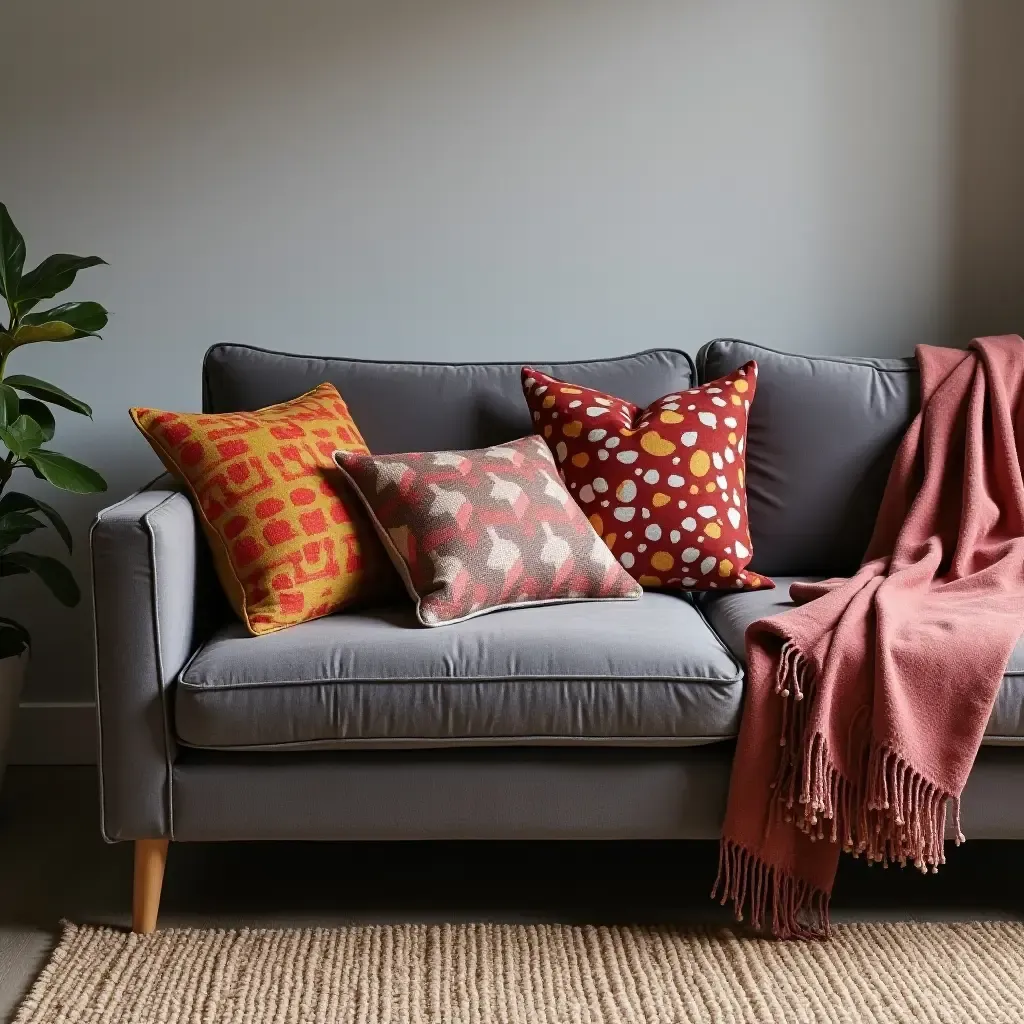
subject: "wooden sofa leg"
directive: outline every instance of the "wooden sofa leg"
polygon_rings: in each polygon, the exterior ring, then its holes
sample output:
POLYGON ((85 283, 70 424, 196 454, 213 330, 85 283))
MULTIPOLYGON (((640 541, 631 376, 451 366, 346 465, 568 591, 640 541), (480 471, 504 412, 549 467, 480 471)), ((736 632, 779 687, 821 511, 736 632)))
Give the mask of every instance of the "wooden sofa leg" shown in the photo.
POLYGON ((144 934, 152 933, 156 928, 169 841, 165 839, 141 839, 134 842, 134 865, 132 923, 132 932, 144 934))

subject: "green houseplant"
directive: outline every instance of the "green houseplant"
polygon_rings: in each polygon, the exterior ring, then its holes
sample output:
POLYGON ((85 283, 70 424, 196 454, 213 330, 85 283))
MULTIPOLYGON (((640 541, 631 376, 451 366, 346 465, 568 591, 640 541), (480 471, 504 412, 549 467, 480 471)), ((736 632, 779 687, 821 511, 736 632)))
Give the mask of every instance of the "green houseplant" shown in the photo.
MULTIPOLYGON (((106 262, 100 258, 58 254, 49 256, 34 269, 24 273, 25 243, 4 205, 0 202, 0 294, 7 306, 6 323, 0 320, 0 577, 33 573, 63 605, 74 606, 80 601, 80 590, 69 568, 57 558, 25 550, 19 545, 26 536, 40 529, 53 528, 70 554, 73 536, 58 512, 41 499, 9 487, 18 471, 24 470, 62 490, 80 493, 104 491, 107 485, 98 472, 48 447, 56 430, 51 405, 90 417, 92 408, 55 385, 32 376, 7 373, 9 357, 25 344, 62 342, 95 336, 107 324, 108 312, 97 302, 68 302, 37 311, 36 306, 70 287, 80 270, 106 262)), ((24 625, 8 616, 0 616, 0 780, 5 766, 5 751, 20 692, 31 639, 24 625)))

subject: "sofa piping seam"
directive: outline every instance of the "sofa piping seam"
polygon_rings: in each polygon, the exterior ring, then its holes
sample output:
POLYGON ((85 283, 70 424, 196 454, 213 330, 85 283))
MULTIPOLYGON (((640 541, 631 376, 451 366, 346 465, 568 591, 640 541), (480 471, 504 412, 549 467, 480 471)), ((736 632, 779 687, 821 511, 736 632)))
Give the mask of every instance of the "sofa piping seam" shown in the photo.
POLYGON ((162 634, 160 624, 160 605, 157 560, 155 556, 156 532, 151 517, 165 507, 172 497, 181 496, 192 507, 187 497, 180 492, 176 492, 142 515, 142 520, 149 536, 149 543, 153 616, 153 630, 158 679, 158 684, 164 740, 164 760, 166 772, 168 830, 170 839, 174 841, 174 814, 173 767, 170 750, 171 742, 171 735, 167 703, 167 683, 164 671, 162 634))
MULTIPOLYGON (((209 347, 204 354, 202 368, 201 395, 202 408, 205 413, 210 411, 211 391, 209 377, 209 365, 211 356, 216 350, 233 348, 268 355, 327 362, 344 362, 368 366, 414 366, 444 368, 471 367, 492 367, 524 365, 515 361, 462 362, 379 360, 342 356, 320 356, 272 349, 234 342, 217 342, 209 347)), ((692 356, 681 349, 661 347, 647 349, 625 355, 539 364, 553 367, 574 364, 600 364, 620 362, 640 357, 665 353, 684 357, 688 367, 691 387, 698 383, 696 365, 692 356)))
POLYGON ((105 842, 111 843, 115 841, 108 832, 106 822, 106 797, 104 781, 104 750, 100 686, 100 652, 97 607, 96 569, 95 550, 93 540, 97 528, 106 520, 110 518, 109 514, 142 493, 145 488, 141 488, 109 506, 99 511, 91 524, 88 537, 91 568, 91 586, 93 614, 94 672, 94 688, 96 707, 97 761, 100 798, 100 831, 105 842))
MULTIPOLYGON (((204 355, 204 377, 206 361, 213 352, 219 349, 235 348, 267 355, 290 357, 326 362, 344 362, 370 366, 425 366, 441 368, 515 366, 530 365, 529 361, 510 360, 476 361, 438 361, 373 359, 345 356, 327 356, 279 350, 235 342, 217 342, 210 346, 204 355)), ((541 361, 538 365, 566 365, 590 363, 613 363, 622 362, 639 357, 667 353, 683 356, 693 369, 692 357, 683 350, 665 347, 654 347, 622 355, 559 361, 541 361)))
MULTIPOLYGON (((625 682, 645 684, 682 683, 702 684, 727 689, 742 683, 744 674, 741 670, 732 678, 715 679, 697 676, 657 675, 633 676, 595 674, 575 676, 555 675, 451 676, 408 677, 383 679, 378 676, 363 676, 352 678, 327 678, 319 680, 299 679, 271 680, 209 685, 199 684, 183 678, 193 660, 200 652, 200 648, 175 680, 179 685, 197 693, 297 686, 328 686, 373 684, 382 685, 488 683, 528 683, 532 684, 625 682)), ((726 656, 733 657, 727 649, 726 656)))
POLYGON ((716 344, 737 344, 760 350, 774 355, 817 362, 827 362, 858 367, 881 373, 913 374, 919 372, 912 357, 896 357, 889 359, 882 357, 846 357, 826 355, 812 355, 781 351, 767 346, 737 338, 719 337, 707 342, 698 353, 699 364, 699 375, 703 376, 707 361, 706 351, 716 344), (872 365, 875 358, 879 361, 902 363, 901 365, 885 366, 872 365))
POLYGON ((291 748, 300 753, 304 750, 359 749, 368 751, 393 748, 419 750, 454 748, 505 747, 581 746, 645 748, 649 747, 663 749, 711 746, 736 739, 737 732, 700 736, 608 734, 598 736, 575 736, 563 733, 543 734, 503 734, 496 736, 475 735, 458 737, 438 736, 374 737, 367 738, 321 737, 290 741, 269 741, 265 743, 232 745, 222 744, 197 744, 186 740, 178 739, 183 746, 196 750, 259 752, 263 750, 286 750, 291 748))
MULTIPOLYGON (((111 505, 99 510, 90 527, 88 538, 92 571, 91 576, 91 590, 93 602, 94 680, 96 711, 98 782, 100 791, 100 831, 105 842, 112 843, 117 841, 108 832, 106 822, 106 797, 104 786, 103 728, 102 724, 100 684, 99 631, 97 611, 96 566, 93 538, 96 531, 103 523, 118 521, 112 513, 141 495, 149 493, 154 483, 166 474, 161 473, 140 488, 111 505)), ((174 497, 180 495, 181 491, 172 491, 152 508, 142 514, 141 520, 145 522, 148 515, 164 505, 174 497)), ((166 709, 164 706, 165 734, 165 764, 170 788, 170 767, 166 728, 166 709)), ((120 524, 141 521, 137 517, 133 519, 121 519, 120 524)), ((150 536, 150 561, 153 565, 151 541, 150 536)), ((162 662, 159 669, 162 673, 162 662)))

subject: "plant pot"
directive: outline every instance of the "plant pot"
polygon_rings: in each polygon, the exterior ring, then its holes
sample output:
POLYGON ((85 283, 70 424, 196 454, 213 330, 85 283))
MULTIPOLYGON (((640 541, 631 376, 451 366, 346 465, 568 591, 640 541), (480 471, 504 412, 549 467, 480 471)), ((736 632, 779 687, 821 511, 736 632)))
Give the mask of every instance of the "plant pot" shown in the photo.
POLYGON ((28 651, 19 655, 0 659, 0 785, 2 783, 7 760, 7 753, 14 719, 18 706, 28 660, 28 651))

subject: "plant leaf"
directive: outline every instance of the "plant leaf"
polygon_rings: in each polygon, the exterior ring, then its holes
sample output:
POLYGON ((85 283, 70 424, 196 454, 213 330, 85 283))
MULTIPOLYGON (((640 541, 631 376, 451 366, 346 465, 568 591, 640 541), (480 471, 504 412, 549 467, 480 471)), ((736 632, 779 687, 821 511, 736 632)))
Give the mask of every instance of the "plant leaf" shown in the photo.
POLYGON ((34 377, 26 375, 11 375, 3 379, 7 385, 42 401, 88 416, 92 415, 92 408, 85 403, 73 397, 55 385, 34 377))
POLYGON ((51 523, 65 544, 70 553, 73 545, 71 532, 63 519, 55 509, 40 499, 20 492, 10 491, 0 497, 0 516, 17 511, 37 511, 46 517, 51 523))
POLYGON ((0 438, 10 451, 14 452, 19 458, 23 458, 36 449, 43 443, 43 433, 38 424, 26 415, 19 415, 14 422, 4 427, 0 427, 0 438))
POLYGON ((80 590, 71 572, 65 565, 55 558, 21 551, 0 554, 0 576, 30 572, 38 576, 60 602, 69 608, 77 605, 80 599, 80 590))
POLYGON ((54 341, 71 340, 94 335, 108 323, 108 313, 101 304, 94 302, 70 302, 36 313, 30 313, 22 318, 22 322, 13 335, 17 345, 40 341, 54 341))
MULTIPOLYGON (((30 398, 20 400, 19 407, 21 413, 27 416, 37 424, 42 434, 42 443, 48 442, 55 434, 55 420, 53 414, 47 405, 40 401, 30 398)), ((1 389, 7 385, 0 385, 1 389)), ((15 392, 15 400, 17 396, 15 392)))
POLYGON ((27 534, 44 527, 44 524, 38 521, 31 515, 24 511, 12 511, 0 517, 0 549, 4 549, 10 546, 27 534))
POLYGON ((25 254, 25 243, 23 237, 14 224, 5 205, 0 202, 0 295, 7 299, 10 306, 17 301, 25 254))
POLYGON ((83 269, 101 264, 105 265, 106 261, 98 257, 82 257, 69 254, 55 254, 46 258, 34 269, 22 277, 17 299, 19 311, 23 313, 34 307, 40 300, 50 298, 69 287, 73 283, 78 272, 83 269))
POLYGON ((67 323, 79 330, 94 332, 103 328, 107 324, 108 314, 104 307, 96 302, 68 302, 37 313, 30 313, 22 318, 22 324, 37 325, 55 321, 67 323))
POLYGON ((52 321, 37 325, 24 325, 17 328, 13 336, 14 343, 13 347, 38 342, 52 342, 72 340, 76 335, 75 327, 65 322, 52 321))
POLYGON ((31 648, 31 638, 26 628, 15 620, 5 617, 0 617, 0 659, 19 655, 27 648, 31 648))
POLYGON ((19 400, 16 391, 8 385, 4 383, 0 383, 0 426, 6 426, 17 418, 19 414, 19 400))
POLYGON ((79 493, 92 493, 104 491, 108 488, 105 481, 98 472, 66 456, 39 447, 22 457, 24 461, 39 472, 48 482, 61 489, 79 493))

